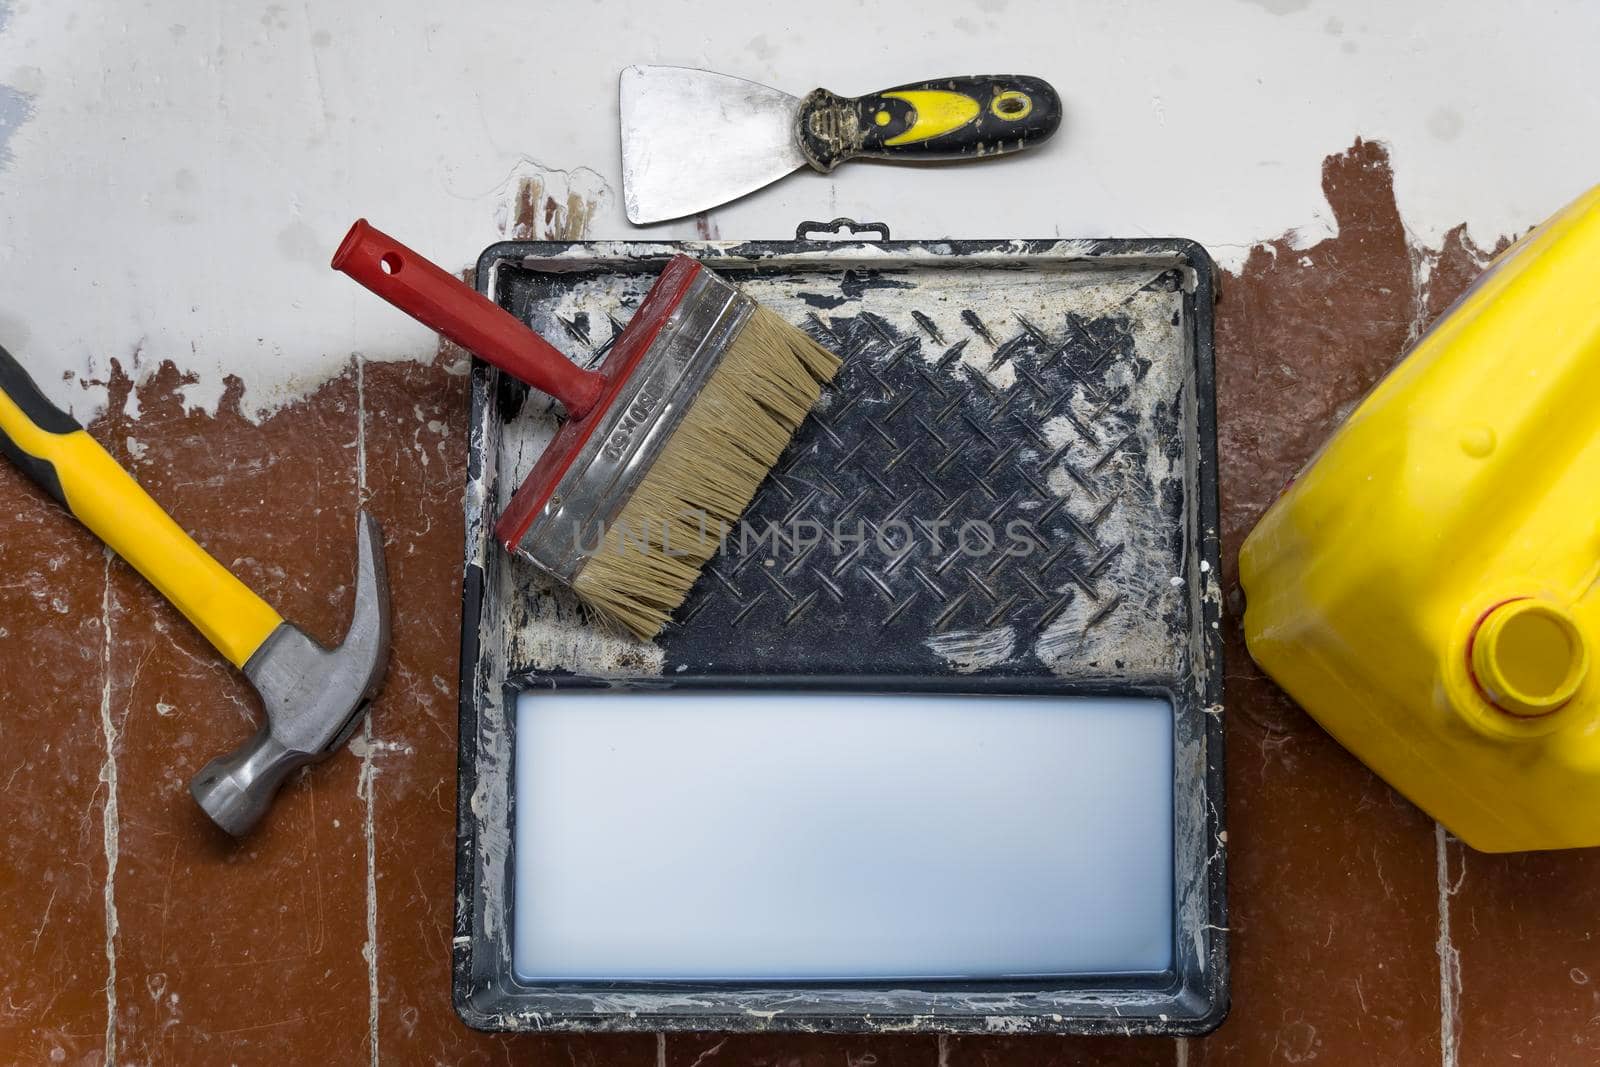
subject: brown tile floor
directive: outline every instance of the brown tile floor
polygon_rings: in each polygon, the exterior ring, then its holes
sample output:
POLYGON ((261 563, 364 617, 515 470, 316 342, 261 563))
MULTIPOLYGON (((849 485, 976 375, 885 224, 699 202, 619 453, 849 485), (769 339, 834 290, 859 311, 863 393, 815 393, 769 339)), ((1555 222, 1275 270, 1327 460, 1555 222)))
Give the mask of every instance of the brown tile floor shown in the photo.
MULTIPOLYGON (((349 752, 288 787, 265 831, 235 847, 210 828, 184 795, 187 775, 205 759, 246 736, 254 713, 247 688, 162 601, 9 469, 0 475, 0 733, 0 1061, 24 1063, 564 1063, 580 1065, 879 1065, 1395 1063, 1593 1063, 1600 1058, 1600 859, 1590 852, 1488 858, 1465 850, 1342 751, 1252 667, 1239 638, 1232 554, 1261 509, 1360 395, 1477 271, 1484 256, 1457 231, 1438 252, 1407 245, 1383 147, 1359 142, 1324 166, 1339 236, 1300 251, 1281 241, 1255 249, 1241 275, 1225 279, 1218 334, 1225 551, 1230 592, 1228 693, 1233 1015, 1213 1037, 1191 1041, 1021 1038, 622 1036, 488 1036, 463 1029, 450 1010, 448 964, 453 871, 455 691, 466 387, 458 351, 416 364, 362 364, 258 426, 241 417, 232 392, 214 417, 183 410, 177 372, 165 364, 137 389, 138 419, 125 415, 130 379, 118 368, 107 413, 92 429, 205 544, 289 615, 326 640, 338 636, 350 606, 354 507, 363 502, 384 522, 395 597, 395 646, 386 691, 349 752)), ((545 216, 581 229, 583 214, 553 207, 545 216)))

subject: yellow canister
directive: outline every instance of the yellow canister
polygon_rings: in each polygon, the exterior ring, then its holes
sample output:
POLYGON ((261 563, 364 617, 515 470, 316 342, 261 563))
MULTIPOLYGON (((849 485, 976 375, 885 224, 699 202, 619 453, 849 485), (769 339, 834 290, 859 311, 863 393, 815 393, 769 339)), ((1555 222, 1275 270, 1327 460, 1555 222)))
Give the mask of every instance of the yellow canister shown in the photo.
POLYGON ((1600 279, 1600 192, 1598 187, 1511 246, 1370 394, 1260 520, 1240 550, 1247 644, 1254 660, 1341 743, 1468 845, 1492 852, 1600 845, 1600 279))

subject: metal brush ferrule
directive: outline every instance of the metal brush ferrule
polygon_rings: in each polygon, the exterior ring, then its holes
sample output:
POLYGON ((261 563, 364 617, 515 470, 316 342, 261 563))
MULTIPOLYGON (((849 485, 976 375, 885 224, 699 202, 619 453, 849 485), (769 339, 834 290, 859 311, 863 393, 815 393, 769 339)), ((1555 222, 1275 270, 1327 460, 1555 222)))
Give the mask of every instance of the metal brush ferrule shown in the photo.
MULTIPOLYGON (((593 433, 589 436, 518 544, 518 554, 564 583, 570 584, 590 557, 619 532, 612 529, 615 520, 701 390, 719 366, 732 341, 758 306, 750 297, 706 269, 699 272, 618 393, 610 401, 593 433)), ((639 537, 645 531, 620 531, 623 536, 639 537)))

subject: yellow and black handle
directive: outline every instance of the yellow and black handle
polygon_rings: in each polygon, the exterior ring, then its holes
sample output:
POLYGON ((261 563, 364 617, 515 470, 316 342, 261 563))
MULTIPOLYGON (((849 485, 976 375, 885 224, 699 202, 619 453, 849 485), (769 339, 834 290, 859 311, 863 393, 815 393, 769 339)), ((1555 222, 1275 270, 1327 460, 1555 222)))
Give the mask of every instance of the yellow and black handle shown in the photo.
POLYGON ((152 584, 234 665, 240 668, 283 621, 278 614, 188 536, 112 457, 71 416, 50 402, 11 354, 0 347, 0 451, 152 584))
POLYGON ((798 144, 813 168, 825 173, 847 159, 858 157, 912 161, 974 159, 1014 152, 1042 142, 1055 133, 1062 121, 1062 103, 1056 91, 1044 80, 1028 76, 996 75, 958 77, 915 83, 856 98, 841 97, 825 89, 814 89, 801 103, 796 122, 798 144))

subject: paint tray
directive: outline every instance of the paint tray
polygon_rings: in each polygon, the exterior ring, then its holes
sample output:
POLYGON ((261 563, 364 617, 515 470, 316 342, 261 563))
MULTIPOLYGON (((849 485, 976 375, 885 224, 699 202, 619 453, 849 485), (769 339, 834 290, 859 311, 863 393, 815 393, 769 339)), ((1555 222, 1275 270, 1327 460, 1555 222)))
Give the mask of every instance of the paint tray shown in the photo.
MULTIPOLYGON (((571 596, 493 541, 492 524, 558 425, 549 401, 479 362, 473 365, 462 656, 457 903, 453 964, 455 1005, 466 1023, 483 1029, 1197 1033, 1216 1027, 1227 1008, 1219 601, 1212 328, 1213 266, 1202 248, 1184 240, 913 241, 865 239, 838 223, 803 225, 795 240, 735 243, 509 242, 487 248, 476 269, 479 289, 584 364, 598 363, 667 259, 680 251, 703 260, 844 358, 843 372, 757 495, 740 529, 704 573, 675 620, 652 645, 614 635, 571 596), (513 883, 545 794, 518 744, 519 701, 590 693, 627 712, 665 694, 749 695, 755 716, 811 693, 818 707, 887 693, 909 702, 907 738, 925 739, 917 708, 1054 708, 1064 717, 1091 699, 1164 701, 1157 740, 1164 829, 1154 838, 1163 963, 1140 967, 983 973, 806 969, 768 974, 629 970, 538 974, 519 960, 519 936, 600 865, 541 864, 531 895, 513 883), (1007 544, 1019 520, 1030 551, 985 550, 985 528, 1007 544)), ((621 828, 582 812, 565 827, 618 862, 754 801, 735 794, 684 815, 651 776, 638 779, 637 823, 621 828)), ((993 818, 991 839, 1026 826, 1019 856, 1099 826, 1107 814, 1063 799, 1048 755, 1037 772, 996 783, 1024 800, 993 818)), ((731 836, 706 855, 831 856, 831 830, 814 823, 768 826, 761 838, 731 836)), ((1040 944, 1096 930, 1104 917, 1066 906, 1037 924, 1040 944)), ((814 740, 871 718, 818 713, 802 731, 814 740)), ((952 945, 971 933, 979 906, 946 916, 952 945)), ((977 735, 1004 747, 1008 711, 977 735)), ((616 741, 640 744, 641 731, 621 731, 616 741)), ((723 920, 683 912, 684 923, 723 920)), ((973 719, 940 720, 970 732, 973 719)))

